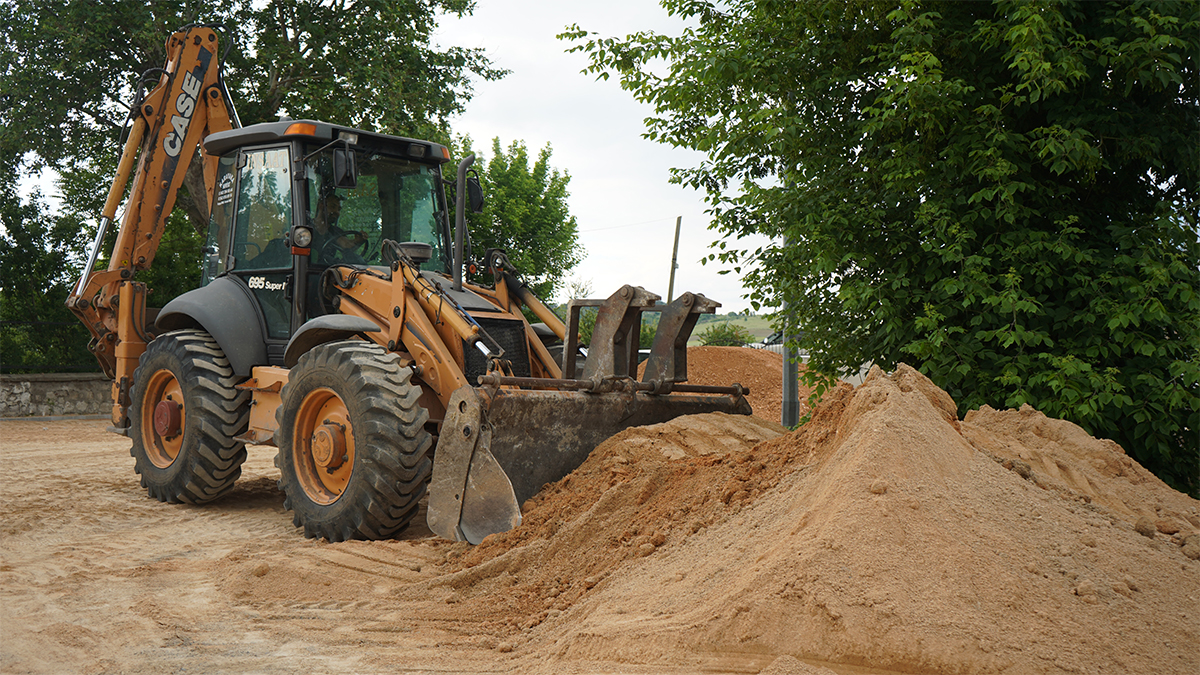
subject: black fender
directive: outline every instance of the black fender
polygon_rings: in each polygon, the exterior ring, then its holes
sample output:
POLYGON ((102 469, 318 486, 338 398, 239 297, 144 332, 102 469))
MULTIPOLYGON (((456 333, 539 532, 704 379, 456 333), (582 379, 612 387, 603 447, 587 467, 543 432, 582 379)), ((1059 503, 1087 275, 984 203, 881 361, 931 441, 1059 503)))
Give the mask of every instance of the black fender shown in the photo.
POLYGON ((206 286, 185 293, 168 302, 158 314, 155 325, 159 332, 196 327, 203 328, 215 339, 228 359, 235 374, 244 377, 250 375, 252 366, 268 364, 266 344, 260 311, 251 290, 241 281, 229 276, 216 278, 206 286))
POLYGON ((374 322, 364 318, 339 314, 331 314, 318 317, 304 323, 288 342, 284 357, 284 365, 289 368, 293 367, 302 355, 314 347, 329 342, 346 339, 362 333, 382 331, 381 327, 374 322))

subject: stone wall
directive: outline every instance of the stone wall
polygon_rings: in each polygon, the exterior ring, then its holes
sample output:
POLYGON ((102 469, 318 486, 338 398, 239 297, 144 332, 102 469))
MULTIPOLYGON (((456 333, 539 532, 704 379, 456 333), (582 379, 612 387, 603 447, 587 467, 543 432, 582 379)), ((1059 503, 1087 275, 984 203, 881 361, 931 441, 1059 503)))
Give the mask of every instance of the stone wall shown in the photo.
POLYGON ((83 415, 110 415, 112 410, 111 391, 111 381, 101 373, 65 374, 29 374, 0 376, 0 417, 8 418, 38 416, 83 415))

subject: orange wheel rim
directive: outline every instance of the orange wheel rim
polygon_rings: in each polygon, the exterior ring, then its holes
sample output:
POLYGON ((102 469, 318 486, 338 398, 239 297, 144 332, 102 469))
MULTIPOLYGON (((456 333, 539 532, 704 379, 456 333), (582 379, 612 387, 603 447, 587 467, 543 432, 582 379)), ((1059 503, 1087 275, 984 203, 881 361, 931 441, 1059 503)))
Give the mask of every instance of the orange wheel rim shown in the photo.
POLYGON ((293 464, 299 483, 309 499, 318 504, 327 505, 337 501, 344 492, 352 474, 355 454, 353 432, 347 407, 342 399, 330 389, 321 388, 308 393, 300 405, 293 432, 293 464))
POLYGON ((182 389, 174 374, 168 370, 160 370, 153 373, 148 382, 142 401, 140 420, 141 434, 145 444, 148 458, 157 468, 168 468, 178 456, 183 443, 186 413, 182 389))

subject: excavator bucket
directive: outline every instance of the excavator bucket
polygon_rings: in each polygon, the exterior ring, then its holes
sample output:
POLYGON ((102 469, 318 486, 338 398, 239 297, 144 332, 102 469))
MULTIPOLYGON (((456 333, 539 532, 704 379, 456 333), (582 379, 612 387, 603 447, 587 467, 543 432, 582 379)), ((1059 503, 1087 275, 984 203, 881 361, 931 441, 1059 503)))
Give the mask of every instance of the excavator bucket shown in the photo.
POLYGON ((681 415, 711 412, 751 414, 745 397, 737 394, 713 395, 674 393, 666 396, 626 391, 595 394, 582 391, 494 390, 463 387, 455 393, 437 447, 428 508, 428 523, 433 532, 448 539, 478 544, 487 535, 512 529, 521 523, 520 505, 547 485, 561 479, 583 463, 594 448, 608 438, 629 427, 665 422, 681 415))
POLYGON ((697 313, 711 312, 716 305, 702 296, 687 294, 662 310, 660 328, 643 381, 636 381, 627 373, 631 367, 636 374, 636 325, 627 316, 654 306, 657 297, 639 288, 625 287, 601 307, 583 380, 506 377, 494 373, 480 377, 481 387, 465 386, 453 393, 435 453, 428 509, 428 524, 433 532, 448 539, 477 544, 490 534, 506 531, 521 524, 521 505, 545 486, 560 479, 582 464, 596 446, 625 428, 668 421, 682 415, 715 412, 751 414, 744 388, 697 386, 675 381, 681 375, 686 378, 686 342, 697 313), (625 290, 626 297, 613 302, 625 290))

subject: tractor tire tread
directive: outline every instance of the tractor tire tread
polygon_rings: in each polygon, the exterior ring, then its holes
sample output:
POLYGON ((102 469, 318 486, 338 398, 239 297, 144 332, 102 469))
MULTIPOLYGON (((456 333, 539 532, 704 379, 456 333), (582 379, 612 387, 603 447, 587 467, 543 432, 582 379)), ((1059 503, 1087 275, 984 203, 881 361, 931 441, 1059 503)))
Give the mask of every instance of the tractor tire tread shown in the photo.
POLYGON ((424 427, 429 415, 419 404, 420 390, 411 380, 411 370, 400 366, 399 357, 374 344, 354 340, 320 344, 300 357, 281 393, 281 404, 277 410, 276 443, 280 449, 274 463, 281 469, 280 489, 285 493, 284 508, 293 512, 293 522, 309 538, 324 538, 330 541, 391 538, 404 529, 415 515, 432 470, 432 437, 424 427), (309 498, 296 475, 291 438, 299 405, 305 395, 316 386, 332 388, 350 409, 354 439, 355 455, 353 471, 342 495, 330 505, 320 506, 309 498))
POLYGON ((247 429, 250 415, 249 392, 238 390, 233 386, 239 381, 221 349, 208 333, 194 328, 163 333, 149 344, 134 373, 130 409, 132 447, 130 451, 135 460, 135 470, 141 477, 140 483, 154 499, 171 503, 205 504, 219 498, 231 489, 241 472, 241 466, 246 458, 244 443, 234 439, 247 429), (175 378, 185 389, 185 415, 183 444, 175 461, 165 469, 155 466, 148 457, 138 422, 144 402, 139 395, 149 376, 164 367, 176 369, 175 378))

